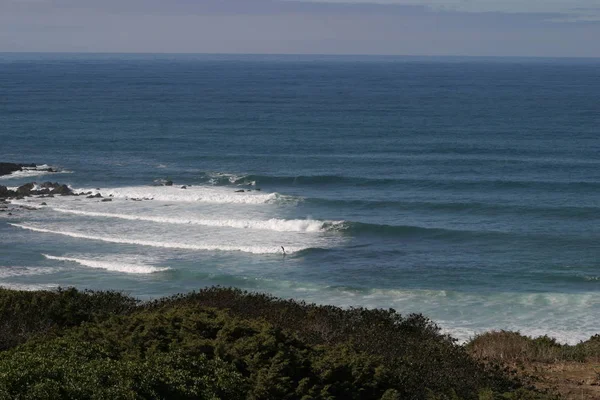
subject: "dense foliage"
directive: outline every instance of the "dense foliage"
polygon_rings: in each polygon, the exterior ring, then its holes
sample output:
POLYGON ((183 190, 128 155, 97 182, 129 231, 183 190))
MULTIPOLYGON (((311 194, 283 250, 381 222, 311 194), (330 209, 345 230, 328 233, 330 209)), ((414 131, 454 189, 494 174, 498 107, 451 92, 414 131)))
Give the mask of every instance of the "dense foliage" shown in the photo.
POLYGON ((54 292, 23 292, 0 290, 0 398, 13 399, 422 399, 548 399, 547 395, 527 390, 505 370, 491 363, 482 364, 449 337, 441 334, 437 326, 420 315, 401 316, 392 310, 341 309, 336 307, 311 305, 228 289, 212 288, 201 291, 141 304, 129 297, 113 292, 81 292, 71 289, 54 292))

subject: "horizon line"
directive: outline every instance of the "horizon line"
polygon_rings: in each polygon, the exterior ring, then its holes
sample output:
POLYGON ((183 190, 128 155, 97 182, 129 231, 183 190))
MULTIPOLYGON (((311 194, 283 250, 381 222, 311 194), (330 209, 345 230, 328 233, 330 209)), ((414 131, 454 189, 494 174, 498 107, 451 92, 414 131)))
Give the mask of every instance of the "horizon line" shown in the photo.
POLYGON ((522 55, 488 55, 434 54, 400 54, 378 53, 371 54, 351 53, 341 53, 337 54, 325 53, 251 53, 241 52, 237 53, 223 52, 147 52, 101 51, 4 51, 0 50, 0 55, 5 54, 37 54, 50 55, 54 54, 59 55, 182 55, 191 56, 195 55, 210 56, 299 56, 326 57, 397 57, 416 58, 420 57, 425 58, 479 58, 498 59, 502 58, 525 59, 568 59, 591 60, 600 60, 600 56, 544 56, 532 55, 528 56, 522 55))

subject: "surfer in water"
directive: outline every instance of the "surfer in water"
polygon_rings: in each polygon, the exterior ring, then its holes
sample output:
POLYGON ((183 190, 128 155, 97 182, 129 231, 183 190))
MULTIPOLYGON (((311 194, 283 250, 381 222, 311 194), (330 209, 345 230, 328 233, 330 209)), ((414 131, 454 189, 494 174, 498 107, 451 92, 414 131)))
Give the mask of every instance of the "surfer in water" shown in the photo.
POLYGON ((284 247, 282 246, 281 246, 283 254, 283 256, 286 256, 286 252, 284 247))

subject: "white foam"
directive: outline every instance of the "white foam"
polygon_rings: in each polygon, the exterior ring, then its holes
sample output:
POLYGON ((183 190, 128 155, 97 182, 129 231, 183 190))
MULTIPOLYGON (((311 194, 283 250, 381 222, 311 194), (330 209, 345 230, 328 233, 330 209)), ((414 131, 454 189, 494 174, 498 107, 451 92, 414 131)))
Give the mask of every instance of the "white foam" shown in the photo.
MULTIPOLYGON (((16 227, 42 233, 48 233, 62 235, 76 238, 101 241, 110 243, 129 244, 162 248, 207 251, 237 251, 255 254, 278 254, 282 253, 281 247, 277 246, 248 246, 226 245, 198 244, 177 243, 169 242, 160 242, 117 237, 109 237, 90 235, 77 232, 61 231, 57 231, 18 224, 8 224, 16 227)), ((294 253, 305 249, 308 247, 300 247, 286 246, 286 253, 294 253)))
POLYGON ((450 334, 464 343, 478 334, 493 330, 503 330, 518 331, 525 335, 534 336, 548 335, 563 343, 575 344, 597 333, 597 323, 587 317, 597 313, 600 302, 600 293, 593 292, 579 293, 511 293, 507 292, 487 293, 470 293, 439 290, 417 290, 372 289, 366 292, 352 291, 352 293, 338 292, 332 302, 337 303, 343 302, 345 306, 358 305, 373 307, 392 307, 402 312, 419 312, 429 317, 443 328, 444 332, 450 334), (578 326, 577 331, 573 330, 572 326, 578 326))
POLYGON ((11 199, 10 202, 12 205, 28 207, 36 209, 41 209, 45 207, 41 205, 33 203, 32 201, 26 200, 28 201, 17 200, 11 199))
POLYGON ((322 232, 326 231, 332 226, 340 225, 344 221, 336 221, 304 220, 300 219, 288 220, 280 219, 258 220, 249 220, 227 219, 219 220, 184 218, 177 218, 146 216, 127 214, 118 214, 87 211, 57 208, 52 209, 58 212, 93 217, 114 218, 135 221, 143 221, 172 224, 195 225, 218 227, 228 227, 244 229, 250 229, 267 230, 281 232, 322 232))
POLYGON ((246 175, 240 175, 225 173, 215 172, 205 174, 210 178, 207 182, 216 186, 224 180, 228 180, 227 181, 232 184, 238 183, 244 179, 246 175))
POLYGON ((282 202, 288 202, 294 200, 295 198, 274 193, 264 193, 256 191, 249 192, 237 193, 232 188, 225 188, 194 186, 183 189, 179 186, 140 186, 116 188, 97 189, 83 188, 73 190, 77 192, 90 192, 94 195, 98 193, 105 197, 111 197, 121 199, 148 199, 169 202, 201 202, 221 204, 270 204, 282 202))
POLYGON ((55 268, 41 267, 30 267, 0 266, 0 279, 12 277, 23 276, 29 276, 50 274, 58 271, 59 269, 55 268))
POLYGON ((23 170, 19 171, 12 172, 11 174, 0 176, 0 180, 14 179, 41 176, 51 174, 63 174, 72 173, 72 171, 64 170, 57 170, 56 168, 43 164, 45 165, 40 165, 35 168, 27 167, 23 167, 23 170), (49 169, 47 168, 52 168, 55 172, 44 171, 44 169, 49 169))
POLYGON ((60 261, 73 262, 88 267, 132 274, 149 274, 168 270, 171 268, 165 267, 159 267, 136 264, 132 264, 109 260, 100 260, 53 256, 45 254, 42 255, 48 259, 60 261))

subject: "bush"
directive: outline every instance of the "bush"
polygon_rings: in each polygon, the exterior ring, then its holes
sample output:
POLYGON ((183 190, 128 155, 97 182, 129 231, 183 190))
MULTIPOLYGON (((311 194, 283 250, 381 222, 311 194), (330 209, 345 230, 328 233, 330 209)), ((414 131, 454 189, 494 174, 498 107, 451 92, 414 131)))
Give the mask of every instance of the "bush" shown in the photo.
POLYGON ((4 305, 0 316, 6 324, 3 332, 5 351, 0 352, 0 398, 35 399, 315 399, 478 399, 482 398, 535 399, 551 398, 537 392, 528 390, 497 364, 476 361, 450 337, 441 334, 438 327, 429 320, 419 315, 402 316, 393 310, 342 309, 335 307, 313 305, 230 289, 211 288, 202 291, 141 304, 130 298, 113 292, 79 292, 74 289, 32 293, 0 291, 0 304, 4 305), (7 332, 20 332, 19 336, 10 342, 7 332))
POLYGON ((79 291, 73 288, 54 291, 16 291, 0 288, 0 350, 8 349, 26 341, 32 336, 79 325, 84 322, 104 319, 111 315, 127 313, 133 311, 138 303, 135 299, 116 292, 105 292, 79 291))

